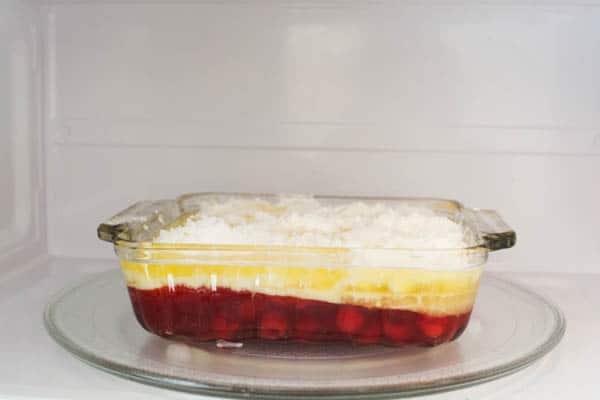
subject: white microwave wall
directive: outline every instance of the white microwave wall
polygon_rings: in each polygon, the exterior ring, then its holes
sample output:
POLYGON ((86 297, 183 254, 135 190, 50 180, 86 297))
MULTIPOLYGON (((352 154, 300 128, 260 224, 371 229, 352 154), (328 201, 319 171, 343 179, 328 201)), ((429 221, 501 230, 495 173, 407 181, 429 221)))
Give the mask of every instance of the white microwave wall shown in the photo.
POLYGON ((8 33, 0 58, 0 89, 10 94, 0 107, 0 184, 3 189, 0 231, 17 225, 10 210, 26 209, 47 219, 35 221, 52 256, 111 257, 110 247, 95 238, 95 228, 101 220, 138 199, 169 197, 188 191, 306 192, 329 194, 438 196, 459 199, 469 206, 498 209, 519 235, 517 248, 493 256, 499 267, 551 271, 595 271, 600 258, 600 212, 600 20, 600 3, 489 1, 424 2, 304 1, 219 2, 187 1, 24 1, 4 0, 1 14, 8 33))
POLYGON ((46 252, 46 222, 44 160, 42 116, 42 68, 41 49, 42 39, 40 9, 39 3, 34 2, 12 1, 0 1, 0 261, 8 259, 6 263, 0 262, 1 267, 20 265, 22 260, 29 259, 46 252))

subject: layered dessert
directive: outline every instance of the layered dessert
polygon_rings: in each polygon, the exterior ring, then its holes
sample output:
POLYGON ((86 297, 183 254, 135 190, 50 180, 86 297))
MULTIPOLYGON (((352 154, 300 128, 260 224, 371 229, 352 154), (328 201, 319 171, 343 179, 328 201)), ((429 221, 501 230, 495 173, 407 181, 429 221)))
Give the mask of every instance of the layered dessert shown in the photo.
POLYGON ((193 212, 186 212, 157 232, 143 251, 144 257, 122 256, 121 262, 136 317, 146 329, 161 336, 203 341, 218 339, 239 341, 250 338, 303 341, 346 341, 361 343, 436 345, 457 338, 467 325, 478 287, 482 263, 474 263, 468 253, 482 241, 478 232, 459 218, 410 203, 390 203, 374 201, 330 201, 303 196, 281 196, 267 199, 251 196, 220 198, 209 197, 196 199, 193 212))

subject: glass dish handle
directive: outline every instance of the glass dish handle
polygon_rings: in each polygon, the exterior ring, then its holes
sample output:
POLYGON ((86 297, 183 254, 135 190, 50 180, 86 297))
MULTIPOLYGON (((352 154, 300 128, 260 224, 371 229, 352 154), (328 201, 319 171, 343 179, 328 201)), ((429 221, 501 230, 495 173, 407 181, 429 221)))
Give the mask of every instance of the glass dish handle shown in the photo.
POLYGON ((474 221, 485 242, 485 247, 492 251, 513 247, 516 242, 516 234, 514 230, 510 228, 497 212, 493 210, 488 210, 475 209, 471 210, 474 215, 474 221))
POLYGON ((136 203, 130 207, 120 212, 100 225, 97 230, 98 237, 102 240, 114 243, 120 240, 127 241, 145 241, 151 239, 153 234, 162 228, 170 224, 180 217, 181 213, 177 202, 173 200, 160 200, 158 201, 144 201, 136 203))

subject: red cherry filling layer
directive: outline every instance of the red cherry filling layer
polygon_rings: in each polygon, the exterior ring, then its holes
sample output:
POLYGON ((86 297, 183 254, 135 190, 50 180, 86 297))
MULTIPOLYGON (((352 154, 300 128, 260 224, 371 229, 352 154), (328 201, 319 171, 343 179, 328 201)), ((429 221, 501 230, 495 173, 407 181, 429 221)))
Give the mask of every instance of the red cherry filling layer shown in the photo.
POLYGON ((135 315, 142 326, 150 332, 167 337, 178 337, 201 341, 218 339, 235 340, 254 338, 316 342, 329 341, 343 341, 366 344, 408 345, 435 345, 456 339, 466 328, 471 312, 455 315, 435 316, 403 310, 375 308, 302 299, 294 297, 270 295, 225 289, 191 288, 184 286, 175 286, 174 288, 162 287, 157 289, 145 290, 129 287, 129 292, 135 315))

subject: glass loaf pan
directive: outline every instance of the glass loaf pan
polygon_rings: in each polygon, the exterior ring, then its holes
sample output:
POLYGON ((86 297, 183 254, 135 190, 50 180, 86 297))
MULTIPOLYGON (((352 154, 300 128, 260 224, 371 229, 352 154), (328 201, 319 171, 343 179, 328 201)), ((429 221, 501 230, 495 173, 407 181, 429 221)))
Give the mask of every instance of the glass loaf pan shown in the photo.
POLYGON ((391 345, 435 345, 456 339, 466 328, 475 299, 482 270, 490 251, 512 247, 517 237, 495 211, 463 208, 457 201, 423 198, 378 198, 314 196, 320 203, 334 205, 353 202, 382 203, 391 206, 407 206, 426 209, 466 226, 475 234, 475 244, 466 248, 433 249, 332 247, 303 247, 264 245, 224 245, 220 244, 158 243, 153 242, 159 231, 182 223, 190 216, 200 212, 203 201, 225 201, 232 198, 258 198, 268 202, 275 201, 276 195, 202 193, 184 195, 174 200, 138 202, 97 227, 99 238, 113 243, 124 273, 136 319, 145 329, 160 336, 195 341, 221 339, 238 342, 249 338, 304 341, 347 341, 355 343, 377 343, 391 345))

